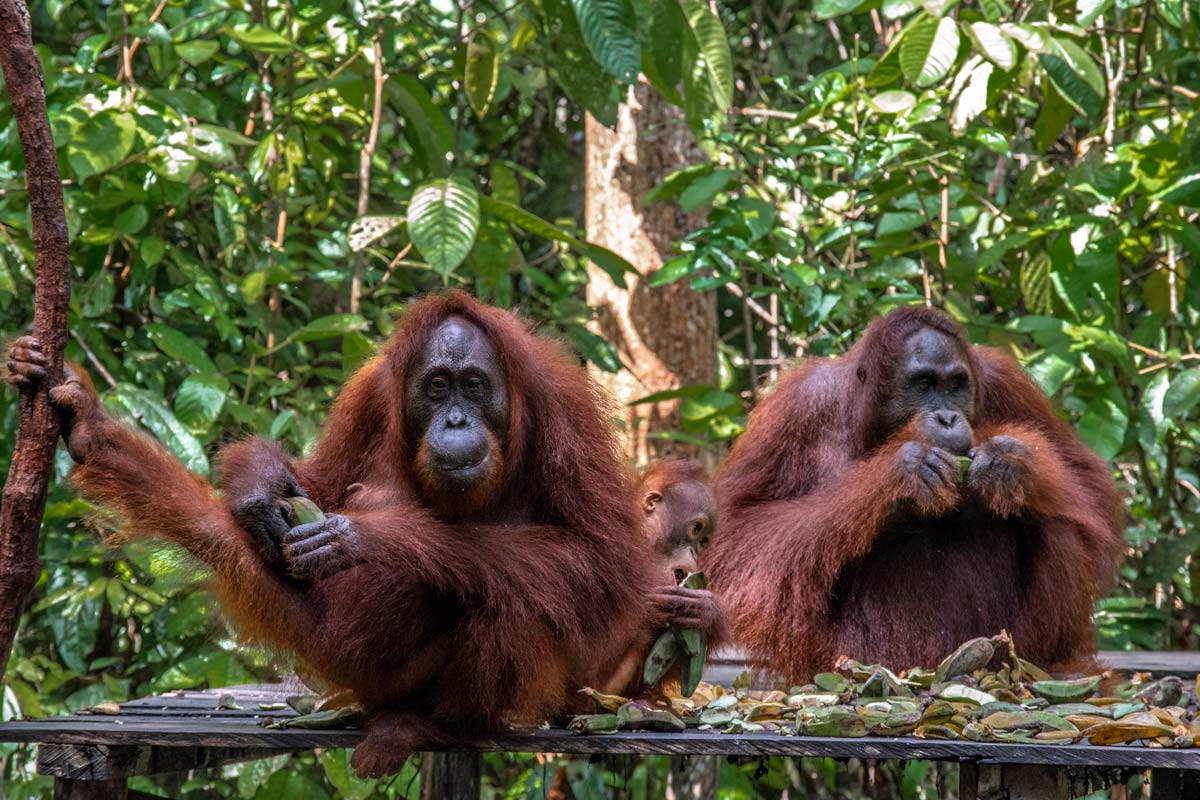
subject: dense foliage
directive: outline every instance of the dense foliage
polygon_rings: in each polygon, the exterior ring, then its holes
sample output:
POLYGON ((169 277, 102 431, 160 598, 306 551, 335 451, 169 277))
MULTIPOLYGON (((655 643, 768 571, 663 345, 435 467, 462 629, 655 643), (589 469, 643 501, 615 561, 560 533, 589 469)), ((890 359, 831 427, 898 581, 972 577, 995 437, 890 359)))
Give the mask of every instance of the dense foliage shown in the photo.
MULTIPOLYGON (((31 6, 66 192, 74 269, 70 357, 91 369, 112 409, 139 421, 201 474, 218 440, 250 431, 281 438, 297 451, 312 439, 335 388, 390 329, 390 315, 414 294, 450 282, 543 320, 603 370, 621 368, 615 349, 585 328, 586 259, 617 276, 629 267, 580 231, 584 110, 610 122, 624 85, 640 73, 683 112, 710 159, 673 175, 643 200, 711 210, 655 279, 720 292, 722 385, 684 388, 684 436, 719 450, 740 431, 750 401, 788 357, 843 352, 871 317, 897 303, 932 301, 966 322, 974 339, 1012 348, 1100 455, 1112 459, 1129 501, 1129 556, 1115 591, 1098 609, 1102 647, 1196 647, 1200 570, 1200 357, 1193 342, 1200 315, 1200 18, 1188 0, 721 0, 480 0, 228 3, 223 0, 44 1, 31 6)), ((224 636, 196 577, 164 551, 107 552, 83 523, 90 510, 64 486, 61 460, 43 531, 44 572, 4 678, 0 718, 55 713, 163 689, 244 682, 273 675, 279 665, 224 636)), ((174 796, 215 788, 241 798, 415 793, 414 771, 375 786, 350 779, 342 751, 253 764, 171 787, 174 796)), ((9 109, 0 103, 0 330, 19 333, 31 318, 32 254, 18 140, 9 109)), ((728 797, 801 785, 828 797, 856 788, 829 762, 723 766, 728 797)), ((579 797, 602 796, 607 782, 644 797, 663 781, 665 759, 601 769, 571 765, 579 797)), ((487 781, 496 795, 540 797, 553 765, 523 757, 489 757, 487 781)), ((28 750, 0 746, 0 777, 6 797, 41 796, 28 750)), ((912 796, 930 781, 928 764, 890 773, 894 793, 912 796)), ((16 406, 8 394, 0 436, 0 458, 11 450, 16 406)))

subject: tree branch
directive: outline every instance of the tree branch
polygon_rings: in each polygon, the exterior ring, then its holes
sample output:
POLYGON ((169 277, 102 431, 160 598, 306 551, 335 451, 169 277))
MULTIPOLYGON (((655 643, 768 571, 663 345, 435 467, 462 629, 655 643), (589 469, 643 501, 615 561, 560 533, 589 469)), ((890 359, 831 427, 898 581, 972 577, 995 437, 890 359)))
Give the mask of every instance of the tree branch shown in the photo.
POLYGON ((69 285, 69 243, 57 157, 48 119, 42 70, 32 45, 30 16, 23 0, 0 0, 0 64, 18 129, 25 162, 36 268, 33 335, 40 340, 48 360, 48 379, 20 392, 19 421, 14 452, 0 503, 0 669, 6 664, 22 611, 39 574, 38 537, 60 426, 58 415, 49 402, 48 387, 61 380, 63 355, 67 336, 69 285))

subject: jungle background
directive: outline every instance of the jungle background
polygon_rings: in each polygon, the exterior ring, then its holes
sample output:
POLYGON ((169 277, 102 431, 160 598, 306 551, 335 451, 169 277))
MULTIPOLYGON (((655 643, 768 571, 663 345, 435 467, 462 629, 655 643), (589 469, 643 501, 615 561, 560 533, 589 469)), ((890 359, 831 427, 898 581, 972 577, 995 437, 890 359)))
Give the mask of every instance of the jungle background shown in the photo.
MULTIPOLYGON (((1200 11, 1192 0, 134 0, 39 0, 30 5, 66 195, 73 267, 69 358, 88 367, 112 410, 147 428, 200 475, 220 441, 253 432, 281 439, 297 453, 313 440, 336 388, 391 330, 393 316, 414 295, 451 284, 520 310, 549 334, 564 337, 620 397, 632 461, 675 452, 716 462, 743 428, 749 408, 792 359, 845 352, 871 319, 899 303, 932 303, 964 322, 973 340, 1003 346, 1019 358, 1092 448, 1111 463, 1127 499, 1127 556, 1117 584, 1095 610, 1102 649, 1196 649, 1200 606, 1200 354, 1195 351, 1200 294, 1200 11)), ((70 460, 60 451, 41 540, 42 573, 2 680, 0 719, 59 713, 173 688, 228 685, 272 678, 281 664, 230 637, 197 575, 167 550, 104 548, 87 522, 90 510, 64 482, 70 460)), ((345 751, 330 751, 250 764, 140 788, 185 797, 417 797, 417 766, 379 783, 352 779, 345 751)), ((33 258, 23 167, 12 111, 0 100, 0 331, 24 332, 32 315, 33 258)), ((810 760, 721 765, 721 797, 860 796, 866 770, 810 760)), ((571 765, 577 797, 662 797, 667 760, 571 765)), ((554 759, 489 755, 484 771, 487 797, 543 798, 554 759)), ((49 797, 49 781, 34 777, 32 749, 0 744, 0 796, 49 797)), ((869 791, 908 798, 937 794, 936 769, 909 763, 869 791)), ((16 425, 15 393, 3 394, 0 458, 9 458, 16 425)))

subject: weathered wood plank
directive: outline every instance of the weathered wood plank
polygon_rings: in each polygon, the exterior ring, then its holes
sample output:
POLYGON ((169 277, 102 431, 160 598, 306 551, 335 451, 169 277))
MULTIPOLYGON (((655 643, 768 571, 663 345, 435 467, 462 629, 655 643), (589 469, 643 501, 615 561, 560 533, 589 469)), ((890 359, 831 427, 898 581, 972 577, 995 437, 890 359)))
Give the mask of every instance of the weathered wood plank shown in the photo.
MULTIPOLYGON (((855 739, 785 736, 768 733, 732 735, 692 731, 671 734, 627 732, 606 736, 578 736, 561 729, 532 729, 505 733, 462 744, 456 749, 496 752, 553 752, 573 754, 638 754, 776 756, 822 756, 848 758, 971 761, 994 764, 1027 764, 1153 768, 1200 769, 1200 750, 1153 749, 1133 746, 1047 745, 1002 744, 878 737, 855 739)), ((250 748, 284 752, 324 747, 353 747, 362 738, 362 731, 268 730, 245 720, 130 718, 121 723, 55 719, 42 722, 10 723, 0 726, 0 741, 47 742, 61 744, 182 748, 250 748)))
POLYGON ((163 748, 130 746, 78 745, 54 743, 39 744, 37 756, 38 774, 72 780, 100 782, 138 776, 210 768, 225 764, 278 756, 281 752, 275 749, 248 749, 175 747, 163 748))

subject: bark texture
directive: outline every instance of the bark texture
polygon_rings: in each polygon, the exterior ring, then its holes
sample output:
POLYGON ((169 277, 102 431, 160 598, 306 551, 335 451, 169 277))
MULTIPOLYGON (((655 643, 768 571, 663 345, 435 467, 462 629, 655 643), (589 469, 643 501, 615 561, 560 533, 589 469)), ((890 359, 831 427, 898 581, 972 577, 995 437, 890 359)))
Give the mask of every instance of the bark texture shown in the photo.
POLYGON ((654 432, 680 429, 678 400, 629 407, 628 402, 654 393, 693 384, 716 384, 717 321, 715 293, 694 292, 685 280, 659 288, 647 287, 645 279, 675 255, 670 246, 703 221, 703 210, 685 216, 675 201, 659 202, 642 208, 641 198, 668 173, 704 159, 679 109, 667 104, 648 84, 637 84, 620 107, 616 130, 609 130, 589 115, 586 122, 586 179, 585 222, 588 239, 617 252, 637 268, 639 275, 626 275, 626 288, 616 287, 608 275, 593 265, 589 267, 587 303, 598 311, 593 330, 614 344, 628 369, 616 374, 595 372, 622 405, 628 455, 640 464, 662 456, 698 457, 697 448, 653 437, 654 432))
POLYGON ((69 291, 68 235, 56 151, 48 120, 42 70, 33 48, 29 14, 23 0, 0 0, 0 63, 9 100, 15 116, 25 162, 36 270, 33 333, 40 340, 47 356, 49 379, 20 395, 16 444, 0 504, 0 671, 6 662, 27 597, 39 574, 38 537, 60 424, 56 411, 49 405, 48 388, 60 379, 66 338, 69 291))

